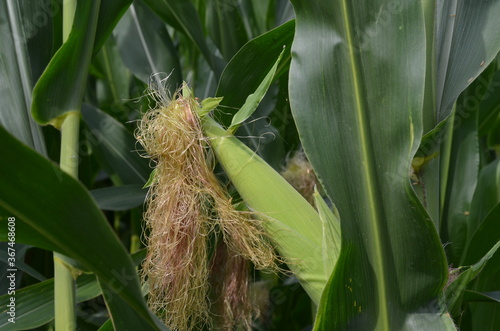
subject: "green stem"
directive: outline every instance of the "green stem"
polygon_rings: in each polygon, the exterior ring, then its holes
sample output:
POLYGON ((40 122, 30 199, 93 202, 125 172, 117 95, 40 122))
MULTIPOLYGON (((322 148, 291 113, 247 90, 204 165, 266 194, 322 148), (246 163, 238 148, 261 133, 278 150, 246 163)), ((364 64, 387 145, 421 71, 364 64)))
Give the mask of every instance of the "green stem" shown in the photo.
MULTIPOLYGON (((76 330, 76 316, 75 309, 76 305, 75 282, 70 266, 66 263, 67 257, 61 254, 54 252, 54 280, 55 284, 54 291, 55 313, 55 322, 56 330, 76 330)), ((79 128, 80 112, 74 111, 67 114, 61 126, 61 148, 60 165, 61 169, 75 178, 78 178, 78 158, 79 128)))
MULTIPOLYGON (((75 279, 72 273, 71 267, 65 262, 68 258, 61 254, 54 252, 54 287, 55 331, 70 331, 76 329, 76 292, 75 279)), ((61 169, 69 174, 74 178, 78 178, 78 162, 79 131, 80 111, 75 110, 68 113, 64 119, 61 126, 61 146, 60 165, 61 169)), ((71 31, 76 7, 76 0, 68 0, 64 2, 63 11, 63 41, 66 41, 71 31)))

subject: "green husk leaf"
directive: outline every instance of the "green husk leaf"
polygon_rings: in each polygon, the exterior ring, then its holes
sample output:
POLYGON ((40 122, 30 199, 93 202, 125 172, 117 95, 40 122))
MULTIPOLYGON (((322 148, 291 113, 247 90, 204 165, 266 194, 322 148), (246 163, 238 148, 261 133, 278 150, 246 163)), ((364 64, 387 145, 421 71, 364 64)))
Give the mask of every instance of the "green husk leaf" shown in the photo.
POLYGON ((230 126, 228 129, 228 133, 233 134, 239 126, 241 124, 250 117, 257 108, 259 104, 265 95, 271 84, 274 77, 280 61, 286 49, 284 48, 273 66, 262 81, 256 91, 248 96, 244 104, 239 111, 235 114, 233 118, 230 126))

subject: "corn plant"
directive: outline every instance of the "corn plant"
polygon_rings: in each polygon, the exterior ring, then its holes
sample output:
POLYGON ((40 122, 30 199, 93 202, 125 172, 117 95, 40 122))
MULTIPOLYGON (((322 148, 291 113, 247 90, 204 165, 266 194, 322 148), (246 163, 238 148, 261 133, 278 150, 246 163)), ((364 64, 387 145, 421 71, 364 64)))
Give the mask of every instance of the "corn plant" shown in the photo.
POLYGON ((109 330, 225 329, 344 330, 500 330, 500 258, 497 250, 500 245, 500 134, 500 2, 383 0, 361 1, 210 0, 24 1, 0 0, 0 104, 1 168, 0 221, 2 281, 0 328, 4 329, 109 330))

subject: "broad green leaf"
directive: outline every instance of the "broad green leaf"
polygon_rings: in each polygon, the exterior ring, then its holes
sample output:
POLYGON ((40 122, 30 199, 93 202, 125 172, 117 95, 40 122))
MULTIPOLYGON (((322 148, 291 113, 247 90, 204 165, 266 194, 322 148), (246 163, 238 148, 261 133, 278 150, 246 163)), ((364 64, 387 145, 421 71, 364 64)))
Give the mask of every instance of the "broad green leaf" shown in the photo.
POLYGON ((93 51, 95 55, 99 51, 106 41, 111 34, 116 25, 120 20, 122 16, 133 1, 134 0, 115 0, 113 1, 102 1, 99 10, 99 15, 98 22, 96 30, 95 43, 93 51))
POLYGON ((179 0, 144 0, 145 3, 164 21, 175 29, 184 34, 194 43, 210 66, 216 77, 220 77, 225 62, 210 51, 206 41, 200 19, 193 4, 189 1, 179 0))
POLYGON ((4 180, 0 188, 0 240, 7 240, 6 225, 8 217, 16 217, 16 241, 61 253, 78 261, 86 268, 95 273, 103 287, 108 306, 111 311, 115 310, 115 305, 127 303, 121 309, 127 309, 127 314, 111 316, 115 319, 119 319, 122 323, 128 320, 130 328, 153 329, 162 328, 162 324, 147 308, 141 292, 137 272, 127 252, 114 233, 106 219, 84 187, 78 182, 45 159, 16 140, 0 126, 0 138, 3 143, 0 147, 0 153, 7 159, 16 160, 16 162, 1 162, 0 173, 4 180), (49 187, 51 194, 46 194, 49 187))
MULTIPOLYGON (((24 259, 26 252, 31 246, 20 244, 15 244, 16 260, 16 268, 20 272, 22 272, 40 281, 43 281, 47 278, 41 274, 35 269, 26 263, 25 263, 24 259)), ((5 277, 8 273, 7 268, 9 255, 8 254, 8 247, 7 243, 0 242, 1 251, 0 252, 0 262, 3 268, 5 265, 5 268, 0 275, 3 276, 2 278, 1 285, 6 279, 5 277)))
POLYGON ((488 250, 500 240, 500 230, 498 226, 498 221, 500 218, 500 201, 495 207, 491 209, 489 213, 471 236, 467 246, 462 260, 460 265, 470 265, 478 260, 488 252, 488 250))
POLYGON ((52 124, 59 127, 65 113, 72 111, 79 111, 86 85, 85 85, 94 44, 94 40, 99 12, 100 0, 91 1, 78 1, 73 27, 67 40, 57 52, 38 81, 33 91, 33 101, 31 108, 33 118, 40 124, 52 124))
POLYGON ((233 116, 231 124, 228 129, 229 133, 233 134, 240 124, 241 124, 251 116, 257 108, 270 86, 276 73, 277 68, 283 56, 285 49, 283 49, 278 58, 271 69, 264 78, 260 84, 257 88, 254 93, 248 95, 244 104, 238 112, 233 116))
POLYGON ((211 5, 207 6, 205 24, 206 28, 214 43, 219 49, 225 60, 229 61, 250 38, 250 31, 246 30, 250 28, 250 24, 245 26, 244 18, 250 16, 254 13, 247 13, 247 15, 242 15, 242 5, 238 2, 232 2, 225 0, 213 0, 211 5))
POLYGON ((252 37, 260 35, 268 31, 268 17, 275 17, 274 13, 269 13, 272 11, 272 7, 274 1, 268 0, 260 0, 262 1, 244 2, 239 2, 238 5, 240 6, 242 14, 241 18, 243 21, 248 34, 252 37))
POLYGON ((114 32, 123 62, 124 62, 134 75, 147 84, 151 81, 149 79, 157 76, 151 76, 160 73, 169 74, 169 78, 168 83, 173 85, 176 89, 182 82, 182 73, 180 64, 176 49, 163 22, 147 7, 141 2, 137 2, 132 5, 120 21, 117 26, 114 32))
POLYGON ((468 240, 470 240, 475 231, 479 228, 490 212, 500 203, 500 159, 499 159, 483 167, 480 171, 477 185, 471 205, 470 215, 470 219, 468 223, 468 240))
MULTIPOLYGON (((53 278, 31 286, 16 290, 16 324, 4 324, 5 322, 0 323, 0 328, 3 330, 31 329, 45 324, 54 319, 54 281, 53 278)), ((98 297, 102 292, 94 274, 81 274, 76 280, 76 302, 79 303, 98 297)), ((139 266, 142 262, 147 251, 143 249, 131 255, 134 265, 139 266)), ((10 300, 10 296, 6 294, 0 297, 0 311, 3 316, 8 309, 7 305, 10 300)), ((16 247, 21 245, 17 243, 16 247)))
POLYGON ((142 188, 141 185, 127 185, 123 186, 117 186, 106 188, 97 189, 90 191, 93 197, 100 209, 118 211, 131 209, 140 206, 144 203, 147 191, 142 188))
POLYGON ((438 123, 449 115, 456 100, 460 94, 492 61, 497 55, 500 50, 500 37, 498 21, 500 14, 500 1, 428 1, 431 5, 435 4, 436 12, 436 35, 434 40, 437 67, 436 80, 436 102, 437 106, 436 117, 438 123))
POLYGON ((232 118, 237 109, 241 108, 249 95, 255 92, 266 75, 272 68, 277 58, 285 45, 285 52, 276 76, 278 76, 288 69, 291 45, 295 26, 294 21, 290 21, 250 41, 233 57, 224 70, 217 89, 216 95, 225 97, 222 104, 225 108, 216 114, 218 121, 225 126, 229 126, 232 118), (254 70, 257 66, 260 70, 254 70))
POLYGON ((111 320, 110 319, 108 320, 100 327, 98 331, 112 331, 114 330, 113 325, 111 320))
POLYGON ((488 147, 495 150, 499 150, 500 148, 500 116, 498 116, 491 131, 489 133, 487 139, 487 143, 488 147))
POLYGON ((274 0, 275 3, 269 5, 274 7, 269 10, 269 13, 274 15, 269 15, 268 21, 271 21, 270 26, 278 26, 283 24, 295 18, 295 15, 293 7, 290 1, 284 0, 274 0))
POLYGON ((86 133, 88 139, 91 143, 98 157, 104 168, 117 184, 135 184, 142 185, 147 182, 150 171, 147 160, 140 157, 136 150, 136 141, 132 134, 124 126, 111 116, 92 106, 84 104, 82 108, 82 116, 89 129, 86 133))
MULTIPOLYGON (((43 155, 47 155, 41 130, 31 117, 29 109, 31 102, 33 84, 27 42, 28 38, 38 31, 35 26, 26 27, 26 22, 21 15, 21 9, 27 8, 26 3, 20 3, 16 1, 0 1, 0 38, 2 45, 0 52, 0 124, 7 128, 11 133, 26 144, 34 148, 43 155)), ((41 13, 47 15, 39 4, 30 4, 31 7, 35 6, 41 13)))
MULTIPOLYGON (((482 194, 479 190, 484 191, 484 188, 477 188, 480 168, 480 142, 478 136, 478 120, 480 113, 480 101, 488 92, 484 84, 488 85, 492 70, 491 66, 480 75, 461 95, 457 102, 453 118, 453 135, 447 138, 452 140, 450 152, 451 160, 448 167, 448 174, 446 195, 444 207, 442 237, 445 242, 449 240, 450 244, 446 248, 449 253, 449 264, 458 265, 463 256, 463 252, 468 240, 476 229, 479 223, 476 215, 482 211, 472 209, 473 195, 482 194)), ((494 180, 495 176, 491 174, 490 180, 494 180)), ((496 199, 496 195, 491 195, 491 199, 496 199)), ((489 209, 485 208, 484 213, 488 213, 489 209)), ((493 205, 498 202, 494 200, 493 205)), ((493 207, 490 203, 489 208, 493 207)))
MULTIPOLYGON (((282 256, 289 261, 288 265, 314 303, 318 303, 329 274, 332 270, 327 270, 323 264, 322 251, 322 223, 318 214, 302 196, 262 159, 235 137, 231 136, 210 117, 206 116, 203 121, 203 129, 209 140, 217 159, 224 169, 230 180, 249 208, 256 213, 263 220, 263 224, 282 256)), ((338 243, 333 243, 338 248, 338 243)), ((332 261, 333 266, 336 261, 332 261)))
POLYGON ((456 279, 447 286, 445 294, 446 298, 445 299, 448 307, 448 311, 454 316, 460 313, 459 309, 462 302, 463 296, 468 285, 473 279, 477 277, 491 258, 496 252, 500 245, 500 240, 492 248, 478 261, 472 266, 459 269, 460 273, 456 279))
POLYGON ((500 115, 500 67, 495 73, 488 86, 483 88, 487 89, 479 107, 480 111, 479 116, 479 124, 478 124, 480 136, 486 135, 494 126, 496 121, 500 115))
MULTIPOLYGON (((47 323, 54 319, 54 280, 53 278, 31 286, 20 289, 16 291, 16 323, 14 324, 5 322, 0 324, 1 330, 11 330, 32 329, 38 327, 47 323)), ((95 275, 83 274, 76 281, 76 301, 79 303, 96 297, 102 293, 99 287, 95 275)), ((7 294, 0 297, 0 311, 4 316, 8 310, 7 305, 11 297, 7 294)))
MULTIPOLYGON (((474 331, 491 330, 496 330, 500 328, 500 304, 488 302, 474 302, 469 304, 471 313, 472 328, 474 331)), ((497 252, 490 260, 481 272, 481 273, 473 285, 474 290, 480 292, 486 292, 497 291, 500 287, 500 254, 497 252)))
POLYGON ((500 35, 498 31, 496 18, 500 13, 500 6, 497 2, 445 1, 426 0, 422 3, 424 8, 427 42, 426 49, 427 57, 425 91, 423 114, 423 129, 426 134, 447 117, 449 121, 447 130, 435 141, 428 148, 439 152, 440 158, 428 166, 426 170, 422 175, 422 183, 426 184, 425 191, 426 208, 436 225, 440 228, 442 211, 445 198, 443 193, 450 184, 447 179, 451 142, 451 131, 464 119, 470 117, 470 111, 463 107, 450 118, 455 102, 464 89, 476 80, 474 88, 469 91, 465 104, 472 105, 480 103, 482 94, 488 94, 488 82, 480 75, 488 66, 500 49, 500 35), (464 25, 472 28, 463 29, 464 25))
POLYGON ((453 324, 447 315, 441 314, 441 308, 434 303, 447 278, 447 263, 435 227, 412 189, 409 178, 410 165, 422 137, 422 113, 424 93, 426 54, 425 24, 421 2, 363 1, 354 3, 346 1, 315 1, 293 0, 296 16, 296 27, 290 71, 290 103, 305 152, 327 193, 337 207, 341 218, 342 243, 340 256, 323 296, 315 329, 343 330, 348 329, 385 330, 450 328, 453 324))
POLYGON ((478 292, 467 290, 466 290, 463 297, 464 302, 491 302, 500 303, 500 291, 490 292, 478 292))
POLYGON ((96 94, 101 108, 109 109, 110 113, 119 118, 124 117, 124 103, 130 99, 129 92, 132 78, 130 72, 121 60, 114 38, 110 37, 102 47, 100 51, 94 58, 91 69, 92 73, 99 75, 96 84, 96 94))
POLYGON ((477 129, 473 123, 469 123, 472 125, 462 125, 459 129, 455 130, 453 138, 452 155, 455 157, 450 165, 450 170, 448 184, 446 211, 444 222, 446 234, 446 240, 451 242, 449 246, 450 260, 454 265, 458 265, 467 241, 471 207, 472 199, 476 188, 479 169, 479 146, 477 134, 477 129))

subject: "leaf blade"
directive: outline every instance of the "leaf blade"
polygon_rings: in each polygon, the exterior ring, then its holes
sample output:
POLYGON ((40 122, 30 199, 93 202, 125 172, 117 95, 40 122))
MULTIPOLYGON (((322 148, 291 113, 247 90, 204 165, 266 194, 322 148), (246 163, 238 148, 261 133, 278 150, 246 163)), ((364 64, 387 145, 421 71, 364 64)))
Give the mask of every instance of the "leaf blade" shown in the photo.
POLYGON ((77 260, 87 269, 92 271, 99 277, 99 281, 107 286, 107 302, 110 306, 126 302, 127 314, 116 316, 124 321, 128 320, 130 324, 149 329, 162 329, 163 325, 148 309, 142 295, 137 273, 130 257, 105 218, 83 185, 44 158, 20 143, 0 127, 0 138, 5 143, 0 146, 0 153, 6 157, 15 158, 18 162, 3 162, 0 166, 0 172, 6 179, 0 189, 0 224, 5 225, 0 228, 0 239, 5 241, 7 237, 7 218, 14 216, 16 220, 16 241, 59 252, 77 260), (46 187, 51 187, 51 195, 46 194, 46 187), (26 205, 27 199, 32 202, 26 205), (87 231, 90 227, 94 231, 87 231))
MULTIPOLYGON (((323 326, 341 330, 351 328, 388 330, 426 321, 414 312, 427 306, 435 300, 447 277, 446 260, 436 230, 412 189, 409 180, 410 164, 422 136, 422 110, 424 90, 425 71, 419 70, 426 64, 424 19, 421 4, 406 3, 396 8, 388 1, 367 1, 355 4, 345 1, 298 1, 293 1, 296 14, 296 28, 290 72, 290 100, 294 116, 304 149, 318 177, 340 212, 342 231, 342 249, 334 273, 324 293, 331 298, 322 303, 326 319, 319 320, 323 326), (376 33, 369 33, 371 28, 377 28, 376 33)), ((440 314, 440 307, 430 305, 430 314, 440 314)), ((444 316, 438 323, 449 323, 444 316)))

